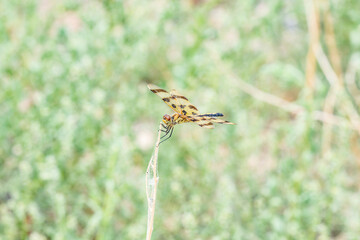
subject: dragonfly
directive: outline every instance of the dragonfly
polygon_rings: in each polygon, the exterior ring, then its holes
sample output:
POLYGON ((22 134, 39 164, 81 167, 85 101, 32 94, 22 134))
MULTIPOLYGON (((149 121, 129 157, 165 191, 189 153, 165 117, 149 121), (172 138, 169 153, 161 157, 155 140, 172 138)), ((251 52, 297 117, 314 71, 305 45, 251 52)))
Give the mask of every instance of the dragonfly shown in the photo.
POLYGON ((147 84, 148 88, 165 102, 175 113, 172 115, 165 114, 162 119, 162 125, 165 130, 161 130, 165 133, 161 138, 162 139, 161 143, 165 141, 171 137, 174 129, 174 125, 185 123, 193 123, 197 124, 201 127, 207 128, 211 129, 214 128, 214 123, 235 125, 236 124, 219 118, 225 116, 221 113, 207 113, 203 114, 199 113, 198 109, 184 96, 179 93, 174 89, 169 92, 153 84, 147 84))

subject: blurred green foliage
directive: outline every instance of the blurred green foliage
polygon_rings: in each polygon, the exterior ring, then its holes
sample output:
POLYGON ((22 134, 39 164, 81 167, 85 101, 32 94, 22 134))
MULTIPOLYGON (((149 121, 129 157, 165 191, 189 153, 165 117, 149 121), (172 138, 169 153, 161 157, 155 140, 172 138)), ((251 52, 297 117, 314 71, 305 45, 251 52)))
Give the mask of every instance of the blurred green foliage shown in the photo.
MULTIPOLYGON (((350 146, 359 144, 354 131, 346 128, 332 127, 334 138, 329 149, 322 154, 322 124, 305 115, 295 118, 282 110, 257 100, 242 91, 232 74, 265 91, 282 98, 304 105, 305 62, 308 45, 308 32, 303 1, 163 1, 30 1, 0 1, 0 239, 145 239, 147 215, 145 189, 145 171, 154 146, 158 124, 163 114, 172 112, 146 86, 146 82, 152 82, 166 89, 176 88, 188 97, 203 112, 223 112, 228 120, 236 122, 236 126, 219 126, 212 131, 188 124, 175 127, 174 136, 160 147, 159 164, 160 178, 153 239, 358 239, 360 235, 359 160, 350 146)), ((358 56, 360 48, 360 1, 341 1, 332 0, 331 4, 338 46, 345 67, 350 58, 358 56)), ((310 109, 322 109, 329 86, 323 75, 319 71, 316 93, 310 109)))

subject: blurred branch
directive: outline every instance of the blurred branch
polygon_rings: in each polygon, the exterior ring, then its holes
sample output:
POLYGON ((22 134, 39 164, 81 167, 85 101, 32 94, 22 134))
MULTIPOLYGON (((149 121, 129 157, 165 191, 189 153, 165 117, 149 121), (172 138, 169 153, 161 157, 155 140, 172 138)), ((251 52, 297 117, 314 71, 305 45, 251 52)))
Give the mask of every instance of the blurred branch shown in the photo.
POLYGON ((358 71, 357 69, 360 64, 359 63, 358 57, 354 56, 352 56, 348 64, 347 69, 345 73, 345 79, 344 84, 347 95, 351 98, 352 103, 354 107, 358 114, 360 114, 359 106, 360 104, 360 82, 356 78, 358 71))
POLYGON ((308 89, 309 95, 308 95, 312 100, 315 89, 316 73, 316 61, 315 54, 313 49, 315 45, 319 42, 320 36, 319 11, 318 11, 314 1, 310 0, 305 0, 304 2, 305 6, 307 21, 309 32, 310 39, 309 40, 309 47, 306 59, 306 88, 308 89))
POLYGON ((330 61, 337 76, 339 81, 338 83, 343 86, 343 76, 341 68, 341 60, 337 46, 335 36, 333 18, 330 9, 330 4, 329 0, 326 1, 324 1, 324 20, 325 34, 325 38, 326 44, 328 48, 330 57, 330 61))
MULTIPOLYGON (((334 94, 338 92, 339 89, 343 90, 344 89, 341 84, 341 82, 337 76, 326 56, 320 45, 317 45, 315 51, 318 62, 326 78, 330 84, 333 89, 334 93, 334 94)), ((360 135, 360 118, 356 111, 353 107, 352 104, 343 104, 342 107, 345 111, 349 118, 353 126, 353 128, 357 130, 360 135)))
POLYGON ((302 113, 303 109, 303 108, 295 104, 289 102, 276 96, 270 94, 262 91, 247 83, 239 79, 235 80, 239 83, 239 87, 245 92, 257 99, 261 101, 265 102, 283 109, 286 111, 296 114, 302 113))
POLYGON ((322 48, 321 45, 317 44, 314 48, 314 51, 316 55, 316 58, 326 78, 332 87, 334 85, 339 85, 340 82, 338 77, 331 65, 322 48))
MULTIPOLYGON (((305 113, 305 108, 293 103, 287 101, 278 97, 262 91, 243 81, 239 79, 235 79, 239 87, 246 93, 259 100, 278 107, 288 112, 298 115, 305 113)), ((311 115, 313 119, 319 121, 338 126, 343 127, 351 128, 352 130, 357 128, 353 125, 349 124, 348 120, 341 117, 324 112, 320 111, 314 111, 311 115)))
MULTIPOLYGON (((330 88, 327 94, 324 105, 323 111, 329 114, 333 114, 335 107, 336 100, 340 87, 340 82, 338 76, 335 72, 323 50, 319 42, 313 49, 314 53, 315 51, 316 58, 326 78, 330 84, 330 88)), ((322 153, 326 153, 330 146, 331 145, 332 133, 330 126, 327 124, 323 124, 323 130, 322 153)))
MULTIPOLYGON (((330 2, 327 0, 323 1, 322 0, 323 20, 325 31, 325 41, 329 54, 330 62, 327 56, 324 52, 319 40, 315 45, 312 44, 313 51, 315 52, 316 58, 326 78, 330 84, 330 88, 327 94, 324 105, 323 111, 329 114, 334 114, 335 106, 339 92, 347 91, 344 88, 343 74, 341 68, 341 61, 339 53, 337 48, 336 43, 333 20, 330 9, 330 2)), ((343 109, 345 109, 346 114, 349 116, 351 123, 360 134, 360 121, 358 113, 352 108, 352 104, 345 103, 347 104, 342 104, 343 109)), ((331 127, 327 124, 323 124, 323 133, 322 152, 326 153, 331 146, 332 132, 331 127)), ((319 7, 315 6, 318 12, 320 11, 319 7)))
POLYGON ((156 195, 159 178, 158 173, 157 167, 158 165, 157 159, 158 161, 158 155, 160 139, 161 131, 161 123, 160 123, 157 140, 154 152, 149 162, 146 173, 146 191, 148 206, 148 216, 147 229, 146 240, 150 240, 153 230, 154 215, 155 213, 156 195))

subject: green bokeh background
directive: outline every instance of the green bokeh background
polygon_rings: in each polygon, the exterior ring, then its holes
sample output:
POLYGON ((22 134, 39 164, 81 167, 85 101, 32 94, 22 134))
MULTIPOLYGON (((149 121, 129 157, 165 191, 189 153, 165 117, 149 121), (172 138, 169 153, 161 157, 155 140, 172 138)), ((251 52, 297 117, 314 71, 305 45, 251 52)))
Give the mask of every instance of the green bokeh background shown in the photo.
MULTIPOLYGON (((257 1, 253 0, 237 1, 137 1, 40 1, 0 0, 0 239, 146 239, 147 207, 145 191, 145 171, 153 150, 161 115, 172 112, 161 100, 147 89, 146 82, 152 82, 168 90, 175 88, 186 96, 203 112, 221 112, 237 126, 221 125, 210 131, 190 124, 176 126, 173 138, 161 145, 159 155, 159 184, 153 239, 360 239, 359 153, 355 151, 360 144, 356 131, 343 127, 330 127, 333 137, 327 150, 321 151, 324 141, 323 124, 312 119, 310 113, 295 116, 244 93, 238 81, 244 81, 261 90, 304 107, 309 111, 322 110, 330 85, 321 71, 317 72, 316 87, 312 101, 306 99, 305 67, 309 36, 304 1, 257 1)), ((345 70, 350 59, 360 59, 360 0, 331 0, 330 5, 338 48, 345 70)), ((345 118, 341 103, 347 96, 339 95, 335 113, 345 118)))

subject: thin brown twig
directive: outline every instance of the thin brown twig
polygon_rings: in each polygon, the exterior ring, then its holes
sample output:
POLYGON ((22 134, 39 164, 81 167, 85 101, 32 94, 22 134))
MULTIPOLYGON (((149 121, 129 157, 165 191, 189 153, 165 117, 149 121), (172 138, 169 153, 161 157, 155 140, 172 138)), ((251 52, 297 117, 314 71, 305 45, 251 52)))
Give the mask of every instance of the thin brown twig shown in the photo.
POLYGON ((146 240, 150 240, 152 235, 153 230, 154 216, 155 212, 156 196, 158 183, 159 179, 157 167, 158 165, 158 154, 160 141, 161 129, 162 124, 160 123, 157 140, 154 152, 149 162, 146 173, 146 191, 148 207, 148 214, 147 229, 146 240))

